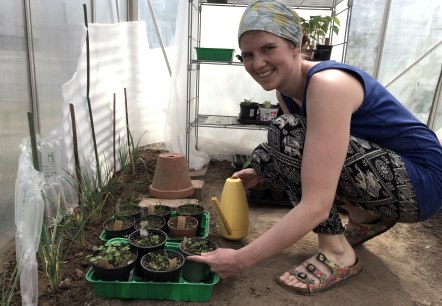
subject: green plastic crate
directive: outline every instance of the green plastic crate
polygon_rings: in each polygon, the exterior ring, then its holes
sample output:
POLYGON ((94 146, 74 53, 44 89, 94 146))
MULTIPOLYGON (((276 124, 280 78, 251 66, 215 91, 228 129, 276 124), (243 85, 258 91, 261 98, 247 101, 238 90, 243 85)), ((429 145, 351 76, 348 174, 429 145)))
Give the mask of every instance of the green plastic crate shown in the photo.
POLYGON ((218 61, 232 61, 233 57, 234 49, 209 48, 200 48, 196 47, 197 59, 197 60, 218 61))
MULTIPOLYGON (((136 276, 131 280, 127 281, 103 281, 96 278, 92 267, 86 275, 86 280, 90 282, 96 295, 100 297, 131 299, 171 300, 176 301, 187 301, 202 302, 209 301, 212 295, 213 286, 219 282, 220 276, 213 272, 211 277, 208 281, 199 283, 189 282, 180 277, 179 282, 160 282, 146 281, 136 276)), ((166 242, 165 249, 179 250, 179 243, 166 242)))
MULTIPOLYGON (((201 227, 199 227, 199 229, 197 233, 197 237, 200 237, 205 238, 208 236, 210 227, 210 213, 206 211, 207 212, 204 212, 201 218, 201 227)), ((106 234, 104 230, 100 233, 99 239, 103 241, 107 241, 109 240, 106 236, 106 234)), ((169 237, 166 242, 181 242, 183 238, 175 238, 169 237)), ((171 217, 176 216, 176 212, 172 210, 171 217)))

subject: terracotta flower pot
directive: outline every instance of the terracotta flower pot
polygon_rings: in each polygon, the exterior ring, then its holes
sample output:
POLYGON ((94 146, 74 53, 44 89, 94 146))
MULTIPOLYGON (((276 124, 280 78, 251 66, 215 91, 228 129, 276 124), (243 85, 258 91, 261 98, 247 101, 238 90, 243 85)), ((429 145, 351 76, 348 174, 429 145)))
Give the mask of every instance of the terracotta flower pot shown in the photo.
POLYGON ((177 227, 178 217, 180 216, 175 216, 170 219, 167 223, 169 233, 170 237, 174 238, 195 237, 198 226, 198 222, 195 218, 190 216, 186 216, 186 225, 184 229, 178 229, 177 227))
POLYGON ((152 183, 149 188, 149 192, 152 197, 169 199, 186 198, 194 194, 194 188, 191 181, 186 161, 184 157, 181 153, 163 153, 158 156, 154 177, 152 183))

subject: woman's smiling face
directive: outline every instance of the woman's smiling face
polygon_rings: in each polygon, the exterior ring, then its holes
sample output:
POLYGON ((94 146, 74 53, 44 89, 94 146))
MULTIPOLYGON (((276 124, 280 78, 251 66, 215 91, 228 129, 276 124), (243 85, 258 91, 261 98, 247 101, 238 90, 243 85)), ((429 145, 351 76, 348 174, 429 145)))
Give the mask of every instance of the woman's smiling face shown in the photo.
POLYGON ((242 35, 240 41, 240 47, 242 54, 244 66, 246 70, 265 90, 269 91, 275 89, 280 90, 286 87, 290 81, 289 80, 294 68, 294 60, 299 53, 293 44, 282 38, 271 33, 263 31, 249 31, 242 35))

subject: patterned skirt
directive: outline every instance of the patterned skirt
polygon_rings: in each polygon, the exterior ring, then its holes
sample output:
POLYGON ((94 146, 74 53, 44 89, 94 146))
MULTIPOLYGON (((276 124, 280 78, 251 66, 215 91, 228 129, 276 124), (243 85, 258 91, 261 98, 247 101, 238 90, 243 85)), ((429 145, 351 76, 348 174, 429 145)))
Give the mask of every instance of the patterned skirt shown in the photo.
MULTIPOLYGON (((394 152, 382 148, 371 142, 351 136, 344 166, 341 172, 334 202, 328 219, 315 228, 313 232, 327 234, 338 234, 345 231, 338 213, 338 206, 344 203, 355 205, 378 216, 385 220, 400 222, 418 222, 419 210, 414 190, 401 157, 394 152)), ((269 128, 268 135, 268 142, 260 145, 253 152, 251 165, 260 176, 284 187, 288 194, 291 201, 296 205, 302 197, 301 174, 301 168, 306 128, 306 118, 298 115, 287 114, 279 117, 273 121, 269 128)))

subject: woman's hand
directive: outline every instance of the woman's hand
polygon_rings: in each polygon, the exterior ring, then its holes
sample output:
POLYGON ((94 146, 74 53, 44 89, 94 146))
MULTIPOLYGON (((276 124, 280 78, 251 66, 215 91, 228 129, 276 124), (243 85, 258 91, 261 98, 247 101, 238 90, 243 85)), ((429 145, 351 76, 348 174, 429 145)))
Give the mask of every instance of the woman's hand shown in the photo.
POLYGON ((237 250, 224 248, 219 248, 215 250, 216 251, 201 254, 201 256, 190 256, 186 257, 186 260, 191 260, 208 264, 211 268, 211 271, 217 273, 220 277, 224 279, 230 277, 239 272, 245 269, 246 267, 241 261, 238 256, 237 250))
POLYGON ((250 168, 247 168, 234 173, 231 178, 240 178, 242 181, 245 188, 250 188, 254 186, 262 181, 262 178, 256 173, 254 169, 250 168))

